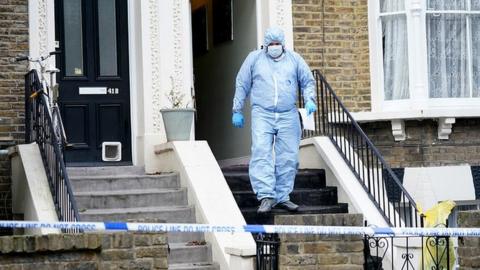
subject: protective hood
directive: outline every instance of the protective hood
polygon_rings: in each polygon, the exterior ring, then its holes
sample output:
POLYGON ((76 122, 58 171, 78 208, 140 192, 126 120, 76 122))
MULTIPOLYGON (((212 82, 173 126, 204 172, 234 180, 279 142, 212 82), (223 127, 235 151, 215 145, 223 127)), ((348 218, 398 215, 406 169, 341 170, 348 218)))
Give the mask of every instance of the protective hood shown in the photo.
POLYGON ((281 46, 285 46, 285 36, 283 30, 280 28, 275 26, 267 29, 264 36, 264 46, 267 46, 274 41, 279 42, 283 45, 281 46))

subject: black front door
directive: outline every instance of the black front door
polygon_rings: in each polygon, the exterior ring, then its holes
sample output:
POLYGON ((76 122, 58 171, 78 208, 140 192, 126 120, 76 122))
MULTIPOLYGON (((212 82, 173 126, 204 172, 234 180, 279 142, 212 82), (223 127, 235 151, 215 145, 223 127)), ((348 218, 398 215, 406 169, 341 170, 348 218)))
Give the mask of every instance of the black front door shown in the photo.
POLYGON ((59 48, 62 52, 57 59, 57 66, 61 70, 58 77, 60 88, 59 100, 68 141, 73 146, 66 150, 66 162, 71 163, 96 163, 102 161, 102 142, 120 142, 122 150, 122 162, 131 161, 130 111, 129 90, 128 34, 127 11, 127 0, 56 0, 56 31, 59 48))

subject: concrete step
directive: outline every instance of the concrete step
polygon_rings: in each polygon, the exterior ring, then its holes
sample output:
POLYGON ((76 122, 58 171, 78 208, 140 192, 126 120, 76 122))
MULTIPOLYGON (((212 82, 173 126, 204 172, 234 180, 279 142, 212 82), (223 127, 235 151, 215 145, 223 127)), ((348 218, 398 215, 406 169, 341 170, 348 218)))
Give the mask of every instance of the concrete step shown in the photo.
MULTIPOLYGON (((296 176, 295 181, 295 188, 310 188, 315 189, 324 188, 326 185, 325 171, 322 169, 309 169, 307 170, 299 170, 296 176)), ((251 190, 250 177, 249 179, 248 171, 224 170, 224 176, 229 186, 232 191, 251 190)))
POLYGON ((165 173, 167 174, 151 175, 129 175, 107 176, 98 175, 96 176, 71 176, 70 178, 73 190, 77 192, 92 191, 119 190, 138 189, 167 188, 180 188, 180 183, 178 173, 165 173))
POLYGON ((169 243, 170 251, 168 258, 169 264, 187 263, 204 262, 211 262, 212 254, 210 243, 206 243, 202 245, 189 245, 186 243, 169 243))
POLYGON ((184 232, 178 233, 180 232, 168 232, 168 242, 171 243, 185 243, 195 241, 204 241, 205 239, 204 233, 184 232))
POLYGON ((295 212, 288 212, 287 210, 279 209, 274 209, 269 213, 260 215, 256 212, 258 207, 245 208, 241 209, 243 215, 248 225, 249 224, 274 224, 274 216, 279 215, 290 215, 313 214, 317 214, 340 213, 348 213, 348 204, 344 203, 338 203, 340 204, 325 206, 310 206, 300 205, 299 211, 295 212))
POLYGON ((220 268, 218 264, 214 262, 198 262, 194 263, 187 263, 173 264, 169 264, 169 269, 174 270, 219 270, 220 268))
MULTIPOLYGON (((159 207, 135 209, 136 208, 128 209, 130 208, 122 209, 100 209, 88 210, 80 213, 82 221, 114 221, 133 222, 140 219, 142 223, 146 217, 151 218, 153 217, 161 219, 161 222, 184 223, 194 223, 194 210, 190 207, 185 207, 163 208, 159 207)), ((179 233, 177 232, 168 232, 168 242, 173 243, 184 243, 194 241, 200 241, 205 240, 204 233, 186 232, 179 233)))
POLYGON ((148 218, 152 218, 162 220, 168 223, 195 223, 195 212, 193 206, 174 206, 166 207, 156 206, 154 207, 122 208, 96 209, 89 209, 80 212, 81 221, 96 221, 100 222, 109 221, 123 221, 125 222, 129 220, 143 220, 148 218))
POLYGON ((145 175, 145 171, 144 167, 138 166, 105 166, 103 167, 67 167, 67 171, 69 176, 73 177, 78 176, 86 176, 84 175, 93 176, 106 176, 129 175, 145 175))
POLYGON ((187 205, 187 193, 186 188, 181 188, 179 189, 139 189, 125 190, 103 191, 90 191, 74 192, 77 204, 78 210, 85 209, 126 208, 133 207, 164 206, 187 205))
MULTIPOLYGON (((155 219, 159 222, 174 223, 195 223, 195 207, 188 204, 186 188, 181 188, 178 173, 168 173, 152 175, 146 175, 143 167, 128 166, 120 167, 98 167, 68 168, 69 174, 82 221, 95 221, 99 222, 112 221, 134 222, 155 219)), ((204 233, 174 233, 168 232, 168 240, 170 249, 169 258, 169 269, 186 269, 191 270, 195 269, 216 270, 220 269, 217 263, 212 262, 212 252, 210 244, 203 244, 205 239, 204 233)))
MULTIPOLYGON (((319 189, 295 189, 290 195, 290 199, 295 203, 301 205, 317 206, 324 205, 334 205, 338 203, 337 194, 337 187, 326 187, 319 189)), ((253 191, 234 191, 233 194, 235 199, 237 203, 240 208, 251 207, 258 207, 259 203, 253 191)))

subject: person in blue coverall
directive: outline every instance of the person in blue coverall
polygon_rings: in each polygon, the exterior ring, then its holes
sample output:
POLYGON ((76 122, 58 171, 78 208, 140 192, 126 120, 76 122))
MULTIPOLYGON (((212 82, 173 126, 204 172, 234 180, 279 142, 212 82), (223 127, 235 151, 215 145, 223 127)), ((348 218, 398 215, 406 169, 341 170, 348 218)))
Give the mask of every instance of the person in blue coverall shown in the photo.
POLYGON ((292 191, 298 166, 298 153, 301 136, 301 126, 296 104, 299 87, 304 98, 307 114, 311 114, 317 110, 315 103, 315 82, 309 67, 301 56, 295 52, 285 48, 285 40, 284 33, 279 27, 271 27, 265 33, 263 48, 252 52, 248 55, 237 74, 235 95, 233 101, 233 111, 232 122, 234 126, 240 128, 244 126, 244 118, 242 112, 246 98, 250 96, 251 108, 251 121, 252 137, 251 158, 249 168, 249 174, 252 187, 260 203, 257 212, 262 214, 271 211, 272 207, 279 207, 291 211, 297 211, 300 206, 290 201, 289 195, 292 191))

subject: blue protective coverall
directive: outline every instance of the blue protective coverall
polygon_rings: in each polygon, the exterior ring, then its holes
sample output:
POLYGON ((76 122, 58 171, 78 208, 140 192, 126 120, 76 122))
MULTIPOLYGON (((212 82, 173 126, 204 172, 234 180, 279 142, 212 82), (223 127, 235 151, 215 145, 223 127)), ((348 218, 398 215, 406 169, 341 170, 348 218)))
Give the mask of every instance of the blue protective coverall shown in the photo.
POLYGON ((251 156, 249 174, 251 183, 258 200, 265 198, 274 198, 278 204, 289 200, 289 195, 293 189, 294 181, 298 167, 298 153, 301 136, 301 131, 299 115, 296 107, 298 88, 299 86, 306 104, 309 100, 315 102, 315 82, 309 67, 300 55, 292 51, 284 49, 283 55, 275 60, 268 55, 265 48, 274 41, 279 42, 285 47, 284 33, 281 29, 275 27, 267 30, 265 34, 264 48, 251 52, 247 57, 241 67, 236 79, 236 89, 233 104, 233 112, 241 113, 246 99, 249 95, 252 109, 251 117, 252 139, 251 156))

